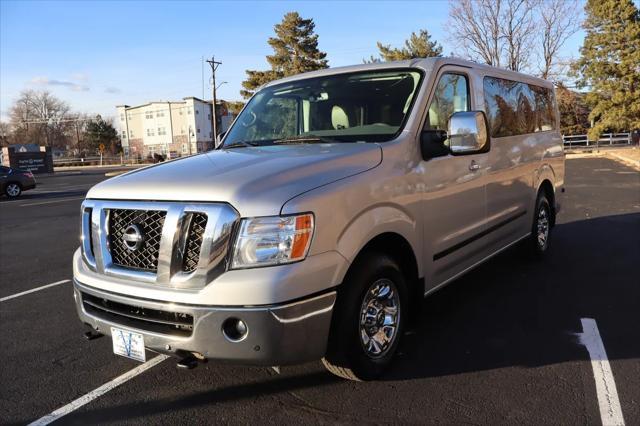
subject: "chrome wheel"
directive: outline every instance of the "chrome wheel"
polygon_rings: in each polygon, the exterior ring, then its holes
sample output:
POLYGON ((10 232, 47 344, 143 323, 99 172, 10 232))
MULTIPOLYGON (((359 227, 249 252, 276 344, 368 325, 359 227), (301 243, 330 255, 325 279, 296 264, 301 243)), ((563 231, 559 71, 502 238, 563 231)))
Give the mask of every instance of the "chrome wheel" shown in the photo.
POLYGON ((398 329, 400 322, 400 299, 398 291, 395 284, 387 278, 378 280, 371 285, 365 294, 361 307, 360 324, 359 331, 361 344, 366 354, 371 358, 379 358, 384 356, 393 345, 398 333, 398 329))
POLYGON ((6 190, 5 189, 6 193, 9 197, 17 197, 20 193, 21 191, 19 185, 14 183, 11 183, 7 185, 6 190))
POLYGON ((537 242, 540 248, 544 248, 547 244, 549 233, 549 219, 547 210, 545 207, 541 206, 538 212, 537 223, 537 242))

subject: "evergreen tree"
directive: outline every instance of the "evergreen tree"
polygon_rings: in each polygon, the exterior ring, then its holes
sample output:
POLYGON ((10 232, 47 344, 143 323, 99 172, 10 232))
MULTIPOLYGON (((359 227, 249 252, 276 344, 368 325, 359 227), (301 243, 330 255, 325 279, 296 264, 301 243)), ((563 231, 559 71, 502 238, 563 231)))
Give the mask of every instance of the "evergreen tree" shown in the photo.
POLYGON ((288 12, 284 17, 281 23, 275 25, 274 29, 276 37, 272 37, 267 41, 273 49, 275 54, 265 57, 272 70, 260 71, 247 70, 247 79, 242 84, 245 89, 240 91, 243 97, 249 98, 257 88, 266 83, 273 80, 305 72, 321 69, 329 67, 326 59, 326 54, 318 49, 318 35, 314 33, 315 25, 312 19, 304 19, 296 12, 288 12))
POLYGON ((121 146, 116 129, 114 127, 111 122, 103 120, 99 114, 94 121, 92 120, 87 123, 84 138, 88 148, 92 150, 97 150, 102 143, 110 153, 115 154, 121 150, 121 146))
POLYGON ((586 95, 586 101, 593 108, 589 116, 595 123, 593 128, 589 130, 589 138, 596 139, 605 131, 620 131, 640 128, 640 12, 631 0, 589 0, 585 6, 586 19, 583 25, 586 35, 580 58, 574 65, 574 69, 580 76, 579 82, 580 86, 591 86, 591 92, 586 95))
POLYGON ((380 58, 371 57, 369 61, 365 60, 365 62, 369 62, 394 61, 411 59, 416 58, 422 58, 442 56, 442 47, 435 41, 431 41, 431 36, 427 30, 420 30, 418 35, 414 31, 406 42, 403 48, 392 48, 391 45, 384 45, 380 42, 377 42, 377 46, 380 52, 380 58))
POLYGON ((586 94, 568 89, 567 87, 560 83, 556 88, 556 99, 560 115, 560 130, 563 135, 577 135, 586 133, 590 125, 589 118, 589 109, 584 100, 586 94))

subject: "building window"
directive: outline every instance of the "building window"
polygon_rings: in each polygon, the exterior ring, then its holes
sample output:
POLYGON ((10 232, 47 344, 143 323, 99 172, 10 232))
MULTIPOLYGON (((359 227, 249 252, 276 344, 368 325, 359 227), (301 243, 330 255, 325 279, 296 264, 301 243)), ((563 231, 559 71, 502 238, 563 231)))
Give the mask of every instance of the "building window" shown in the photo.
POLYGON ((156 117, 164 117, 164 112, 159 110, 160 111, 156 111, 156 117))
POLYGON ((126 139, 126 131, 122 131, 122 138, 125 139, 126 139))
POLYGON ((181 128, 181 134, 185 134, 185 128, 181 128))
POLYGON ((208 114, 208 120, 211 120, 211 114, 208 114))
POLYGON ((209 132, 209 137, 213 136, 212 135, 212 132, 209 132))
POLYGON ((146 132, 147 132, 147 136, 154 136, 154 130, 152 128, 148 128, 146 132))
POLYGON ((194 111, 196 112, 196 115, 199 115, 199 110, 194 111))
POLYGON ((128 120, 131 120, 131 114, 128 114, 128 120))
POLYGON ((125 120, 125 116, 124 114, 120 114, 120 118, 122 122, 123 121, 125 120))
POLYGON ((197 132, 198 133, 200 133, 200 129, 198 127, 197 132))
POLYGON ((181 108, 179 111, 179 115, 183 115, 183 112, 181 108))
POLYGON ((149 111, 145 112, 145 118, 148 119, 152 119, 153 117, 153 113, 152 111, 149 111))
POLYGON ((182 146, 182 153, 185 154, 188 152, 188 147, 186 143, 183 143, 182 146))
POLYGON ((189 107, 187 110, 187 114, 190 115, 191 115, 191 110, 189 107))
POLYGON ((166 128, 164 127, 159 127, 158 130, 158 134, 159 136, 166 135, 166 128))
POLYGON ((133 138, 134 136, 134 134, 132 130, 130 130, 129 133, 130 138, 133 138))

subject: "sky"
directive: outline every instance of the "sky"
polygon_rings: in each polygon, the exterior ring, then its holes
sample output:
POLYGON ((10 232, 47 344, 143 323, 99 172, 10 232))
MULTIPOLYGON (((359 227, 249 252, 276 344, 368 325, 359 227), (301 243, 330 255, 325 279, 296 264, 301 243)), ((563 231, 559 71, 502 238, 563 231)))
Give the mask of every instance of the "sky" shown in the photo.
MULTIPOLYGON (((268 69, 265 56, 273 52, 266 40, 273 35, 273 27, 288 11, 297 11, 305 18, 313 18, 319 35, 319 48, 326 53, 331 67, 362 63, 362 59, 377 54, 376 41, 399 47, 412 32, 427 29, 444 48, 444 55, 450 55, 454 49, 446 31, 448 1, 351 1, 347 2, 327 1, 235 2, 191 1, 178 2, 168 1, 32 1, 0 0, 0 118, 6 121, 12 104, 24 89, 48 90, 71 105, 73 111, 110 117, 115 116, 115 105, 134 105, 160 100, 177 100, 190 96, 203 97, 202 58, 214 56, 222 62, 216 74, 218 84, 223 82, 218 91, 218 99, 241 100, 239 91, 247 69, 268 69)), ((585 34, 581 30, 568 40, 560 55, 577 58, 585 34)), ((204 68, 204 98, 211 99, 210 69, 204 68)))

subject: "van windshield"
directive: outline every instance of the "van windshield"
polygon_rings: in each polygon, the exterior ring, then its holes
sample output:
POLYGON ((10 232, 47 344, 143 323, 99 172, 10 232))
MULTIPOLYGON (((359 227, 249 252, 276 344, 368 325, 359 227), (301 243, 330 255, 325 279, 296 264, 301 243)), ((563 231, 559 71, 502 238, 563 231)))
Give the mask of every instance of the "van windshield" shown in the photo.
POLYGON ((237 119, 227 135, 222 148, 234 146, 267 145, 277 143, 306 143, 314 141, 343 142, 381 142, 393 139, 402 128, 408 116, 422 78, 422 72, 411 70, 387 70, 349 73, 306 79, 268 87, 258 92, 249 102, 237 119))

